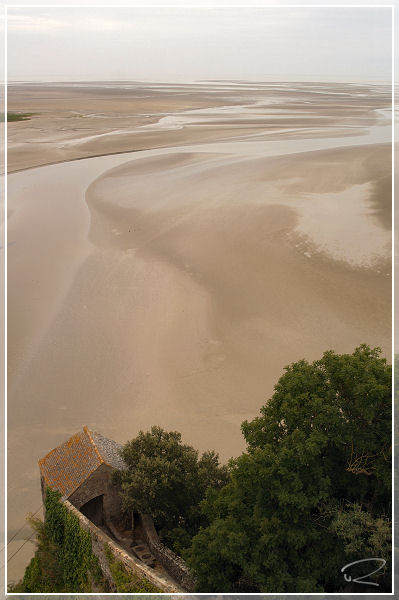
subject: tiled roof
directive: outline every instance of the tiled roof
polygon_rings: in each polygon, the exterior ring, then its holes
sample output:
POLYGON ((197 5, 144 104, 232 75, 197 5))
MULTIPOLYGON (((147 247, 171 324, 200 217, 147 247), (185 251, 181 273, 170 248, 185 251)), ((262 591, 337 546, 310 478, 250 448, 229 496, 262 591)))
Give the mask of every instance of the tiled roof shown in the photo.
POLYGON ((115 442, 107 438, 96 432, 91 432, 91 437, 94 443, 105 463, 117 469, 124 470, 126 466, 123 460, 119 454, 119 452, 123 447, 122 445, 115 442))
POLYGON ((41 473, 45 482, 51 489, 58 490, 63 496, 67 498, 103 463, 118 469, 124 469, 124 461, 119 456, 118 451, 122 446, 113 441, 108 439, 103 436, 84 427, 82 431, 74 435, 67 441, 54 449, 43 458, 38 461, 41 473))

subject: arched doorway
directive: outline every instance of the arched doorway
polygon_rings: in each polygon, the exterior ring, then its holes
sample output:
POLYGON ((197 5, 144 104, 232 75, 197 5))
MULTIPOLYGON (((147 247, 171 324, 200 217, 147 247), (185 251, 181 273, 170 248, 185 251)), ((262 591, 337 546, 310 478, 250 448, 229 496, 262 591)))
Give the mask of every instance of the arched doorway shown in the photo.
POLYGON ((103 495, 101 495, 93 498, 80 507, 80 511, 91 521, 97 526, 100 527, 104 524, 104 516, 103 499, 103 495))

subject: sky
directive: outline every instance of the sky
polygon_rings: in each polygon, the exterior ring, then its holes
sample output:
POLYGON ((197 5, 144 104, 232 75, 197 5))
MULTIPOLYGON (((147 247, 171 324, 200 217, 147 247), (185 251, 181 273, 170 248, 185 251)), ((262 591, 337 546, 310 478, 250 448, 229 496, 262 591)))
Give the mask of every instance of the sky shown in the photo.
POLYGON ((272 81, 342 81, 391 82, 391 9, 382 7, 301 8, 243 7, 201 8, 139 7, 64 8, 55 6, 50 8, 8 8, 7 30, 8 34, 8 81, 76 81, 107 80, 186 81, 217 79, 238 79, 272 81))

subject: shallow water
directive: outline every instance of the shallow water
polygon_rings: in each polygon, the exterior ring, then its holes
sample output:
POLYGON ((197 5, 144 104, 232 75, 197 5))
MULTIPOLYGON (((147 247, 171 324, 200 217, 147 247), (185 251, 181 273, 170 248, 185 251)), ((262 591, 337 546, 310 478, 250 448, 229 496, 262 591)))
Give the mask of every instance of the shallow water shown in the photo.
MULTIPOLYGON (((9 472, 9 493, 19 500, 9 504, 9 537, 13 535, 21 525, 27 513, 36 509, 40 499, 40 494, 36 459, 63 439, 65 426, 70 411, 68 400, 57 406, 57 397, 52 398, 50 413, 58 417, 51 423, 46 414, 41 414, 39 405, 32 411, 31 398, 18 395, 18 388, 64 301, 79 269, 94 249, 87 238, 90 225, 90 214, 85 199, 85 192, 92 182, 116 167, 129 163, 181 153, 208 153, 207 166, 240 168, 254 160, 338 148, 359 147, 370 144, 385 144, 391 142, 390 111, 384 108, 374 112, 378 121, 374 124, 340 125, 336 127, 308 129, 289 127, 269 133, 259 132, 224 141, 179 146, 73 161, 24 171, 10 175, 8 179, 8 207, 11 212, 8 225, 8 240, 11 245, 8 251, 9 277, 9 383, 10 421, 9 436, 11 451, 9 457, 12 468, 9 472), (25 421, 25 414, 34 414, 34 423, 25 421), (299 134, 301 139, 289 139, 292 134, 299 134), (347 135, 334 136, 335 132, 341 134, 344 128, 347 135), (321 133, 324 137, 311 137, 321 133)), ((358 232, 362 245, 367 241, 369 217, 364 210, 364 200, 369 190, 366 184, 336 196, 328 192, 303 199, 302 204, 290 204, 305 213, 308 205, 317 201, 319 211, 312 222, 308 213, 304 223, 297 222, 302 234, 308 235, 331 254, 335 244, 336 259, 346 259, 335 239, 327 236, 334 228, 320 229, 317 218, 323 218, 324 210, 327 219, 342 233, 342 217, 331 206, 338 201, 350 207, 351 217, 360 219, 358 232)), ((148 128, 167 128, 195 126, 219 120, 223 116, 255 115, 260 119, 264 118, 259 112, 265 103, 259 104, 186 111, 179 114, 162 117, 158 123, 148 128)), ((261 332, 270 338, 280 334, 288 336, 288 332, 266 328, 259 318, 253 318, 249 336, 256 344, 261 332)), ((11 577, 20 575, 31 549, 28 543, 25 548, 27 555, 20 553, 21 563, 12 565, 11 577)), ((376 254, 383 254, 386 242, 386 233, 384 239, 375 237, 371 249, 376 254)), ((111 274, 104 279, 104 295, 113 283, 112 274, 118 267, 118 259, 108 267, 111 274)), ((82 138, 80 142, 96 139, 105 135, 126 134, 126 129, 82 138)), ((225 358, 213 349, 210 355, 215 362, 214 369, 219 368, 225 358)), ((351 238, 351 232, 348 228, 344 233, 355 254, 359 246, 351 238)), ((314 84, 312 93, 325 95, 333 92, 314 84)), ((80 345, 70 339, 71 353, 79 357, 80 345)), ((15 550, 27 534, 26 528, 13 543, 15 550)), ((268 85, 272 91, 291 89, 283 84, 268 85)), ((46 365, 42 365, 42 378, 57 375, 46 371, 46 365)), ((232 425, 238 426, 240 415, 231 414, 232 425)), ((107 423, 106 414, 95 414, 99 422, 107 423)), ((135 254, 131 252, 120 259, 132 261, 135 254)), ((242 85, 245 92, 262 87, 242 85)), ((275 109, 275 97, 271 96, 270 111, 275 109)), ((212 348, 220 346, 220 341, 211 339, 212 348)), ((189 377, 197 377, 200 372, 193 369, 189 377)), ((237 326, 236 336, 243 336, 243 331, 237 326)), ((93 288, 98 289, 98 282, 92 281, 93 288)), ((215 85, 228 91, 229 86, 215 85)), ((365 257, 360 253, 357 260, 362 261, 365 257)), ((80 403, 74 396, 70 402, 80 403)), ((179 167, 175 167, 178 181, 179 167)), ((153 90, 164 87, 154 85, 153 90)), ((66 340, 59 340, 60 347, 66 340)), ((132 135, 140 129, 132 129, 132 135)), ((289 113, 299 117, 299 113, 289 113)))

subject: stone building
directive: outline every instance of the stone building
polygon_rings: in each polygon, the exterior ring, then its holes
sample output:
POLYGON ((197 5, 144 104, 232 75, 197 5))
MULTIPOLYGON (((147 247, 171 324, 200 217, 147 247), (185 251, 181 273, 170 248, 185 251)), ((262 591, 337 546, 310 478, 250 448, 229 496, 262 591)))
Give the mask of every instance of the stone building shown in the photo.
POLYGON ((62 497, 66 499, 97 526, 108 525, 120 519, 121 511, 121 500, 118 487, 113 484, 111 475, 114 469, 125 469, 124 460, 118 454, 122 446, 103 436, 84 427, 82 431, 74 435, 67 441, 51 451, 39 461, 41 478, 42 496, 47 486, 61 493, 62 497))
POLYGON ((194 580, 183 560, 162 544, 156 532, 152 519, 149 515, 136 515, 126 523, 126 517, 122 516, 120 490, 119 485, 113 482, 112 474, 115 469, 124 470, 126 466, 119 452, 123 446, 84 426, 82 431, 51 451, 39 461, 42 495, 44 500, 47 487, 60 492, 65 506, 79 518, 81 526, 91 534, 93 551, 98 557, 104 574, 112 587, 112 580, 104 553, 104 543, 108 545, 112 552, 127 568, 140 577, 145 578, 164 591, 174 593, 194 590, 194 580))

